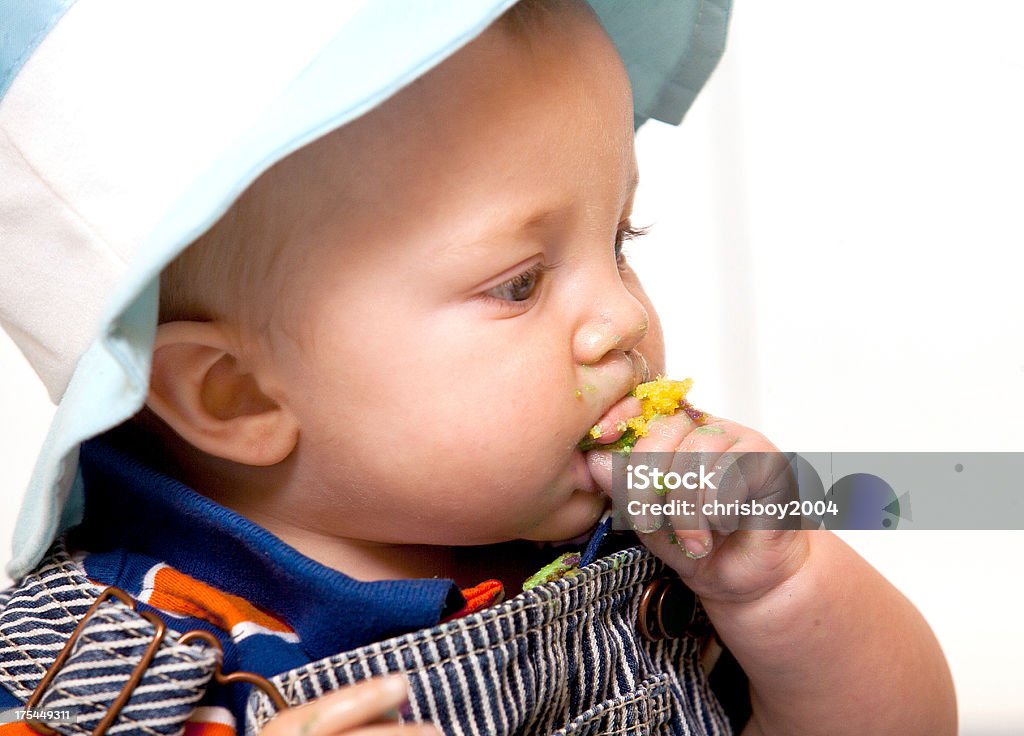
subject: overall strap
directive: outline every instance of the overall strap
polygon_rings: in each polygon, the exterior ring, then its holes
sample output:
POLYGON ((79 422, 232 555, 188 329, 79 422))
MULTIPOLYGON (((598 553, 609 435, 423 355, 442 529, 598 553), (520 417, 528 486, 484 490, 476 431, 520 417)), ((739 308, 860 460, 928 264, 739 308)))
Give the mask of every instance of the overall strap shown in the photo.
POLYGON ((166 631, 160 619, 151 613, 138 613, 131 598, 115 588, 101 588, 87 580, 59 542, 40 565, 16 587, 5 592, 0 611, 0 678, 7 689, 36 712, 50 712, 60 718, 32 726, 45 733, 44 725, 59 733, 77 736, 108 733, 129 736, 179 735, 213 677, 219 674, 221 652, 205 639, 183 643, 178 632, 166 631))

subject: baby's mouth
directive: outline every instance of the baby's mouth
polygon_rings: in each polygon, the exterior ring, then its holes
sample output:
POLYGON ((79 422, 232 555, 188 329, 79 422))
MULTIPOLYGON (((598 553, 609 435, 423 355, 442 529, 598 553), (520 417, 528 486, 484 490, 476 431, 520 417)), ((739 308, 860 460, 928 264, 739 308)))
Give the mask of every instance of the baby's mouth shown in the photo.
POLYGON ((576 446, 583 452, 597 448, 612 451, 629 452, 638 439, 646 435, 648 421, 658 416, 672 416, 682 409, 695 424, 703 424, 707 419, 707 415, 694 407, 685 398, 693 382, 692 378, 678 381, 660 377, 655 380, 639 384, 626 396, 613 404, 576 446))
POLYGON ((610 406, 577 445, 580 450, 586 451, 604 445, 613 443, 621 438, 626 429, 626 421, 643 413, 641 401, 633 396, 631 391, 610 406))

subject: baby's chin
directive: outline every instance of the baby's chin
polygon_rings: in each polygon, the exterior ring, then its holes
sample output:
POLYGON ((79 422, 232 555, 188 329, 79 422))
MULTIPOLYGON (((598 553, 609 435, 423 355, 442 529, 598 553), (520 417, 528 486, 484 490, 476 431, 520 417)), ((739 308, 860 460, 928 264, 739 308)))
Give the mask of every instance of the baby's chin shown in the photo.
POLYGON ((600 523, 600 516, 598 520, 582 533, 573 537, 567 539, 559 540, 555 543, 559 546, 581 546, 588 543, 595 530, 600 523))
POLYGON ((609 506, 609 500, 599 492, 580 490, 575 490, 563 506, 521 537, 529 541, 557 544, 568 544, 585 543, 609 506))

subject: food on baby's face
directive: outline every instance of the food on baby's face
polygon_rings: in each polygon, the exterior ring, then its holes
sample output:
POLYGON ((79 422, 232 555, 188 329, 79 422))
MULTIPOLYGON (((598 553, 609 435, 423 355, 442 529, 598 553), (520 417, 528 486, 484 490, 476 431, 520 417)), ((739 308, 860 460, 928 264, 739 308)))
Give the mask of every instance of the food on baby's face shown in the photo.
POLYGON ((602 435, 601 427, 595 426, 578 444, 578 448, 584 451, 598 448, 626 453, 631 451, 636 442, 648 432, 647 425, 655 416, 672 416, 682 409, 696 424, 703 424, 708 416, 694 407, 685 398, 693 383, 691 378, 680 381, 660 377, 656 380, 640 384, 633 389, 631 395, 639 399, 641 403, 641 414, 630 418, 616 428, 623 432, 621 437, 613 442, 602 444, 597 441, 602 435))

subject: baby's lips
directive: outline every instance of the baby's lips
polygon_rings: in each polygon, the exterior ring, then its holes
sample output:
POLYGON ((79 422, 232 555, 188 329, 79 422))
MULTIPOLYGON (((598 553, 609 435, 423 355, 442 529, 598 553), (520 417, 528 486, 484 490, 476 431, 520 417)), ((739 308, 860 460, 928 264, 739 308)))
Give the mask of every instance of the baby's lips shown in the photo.
POLYGON ((599 445, 612 443, 621 437, 625 429, 624 423, 629 419, 638 416, 642 413, 642 406, 640 400, 630 395, 627 395, 611 406, 595 425, 589 436, 599 445))

